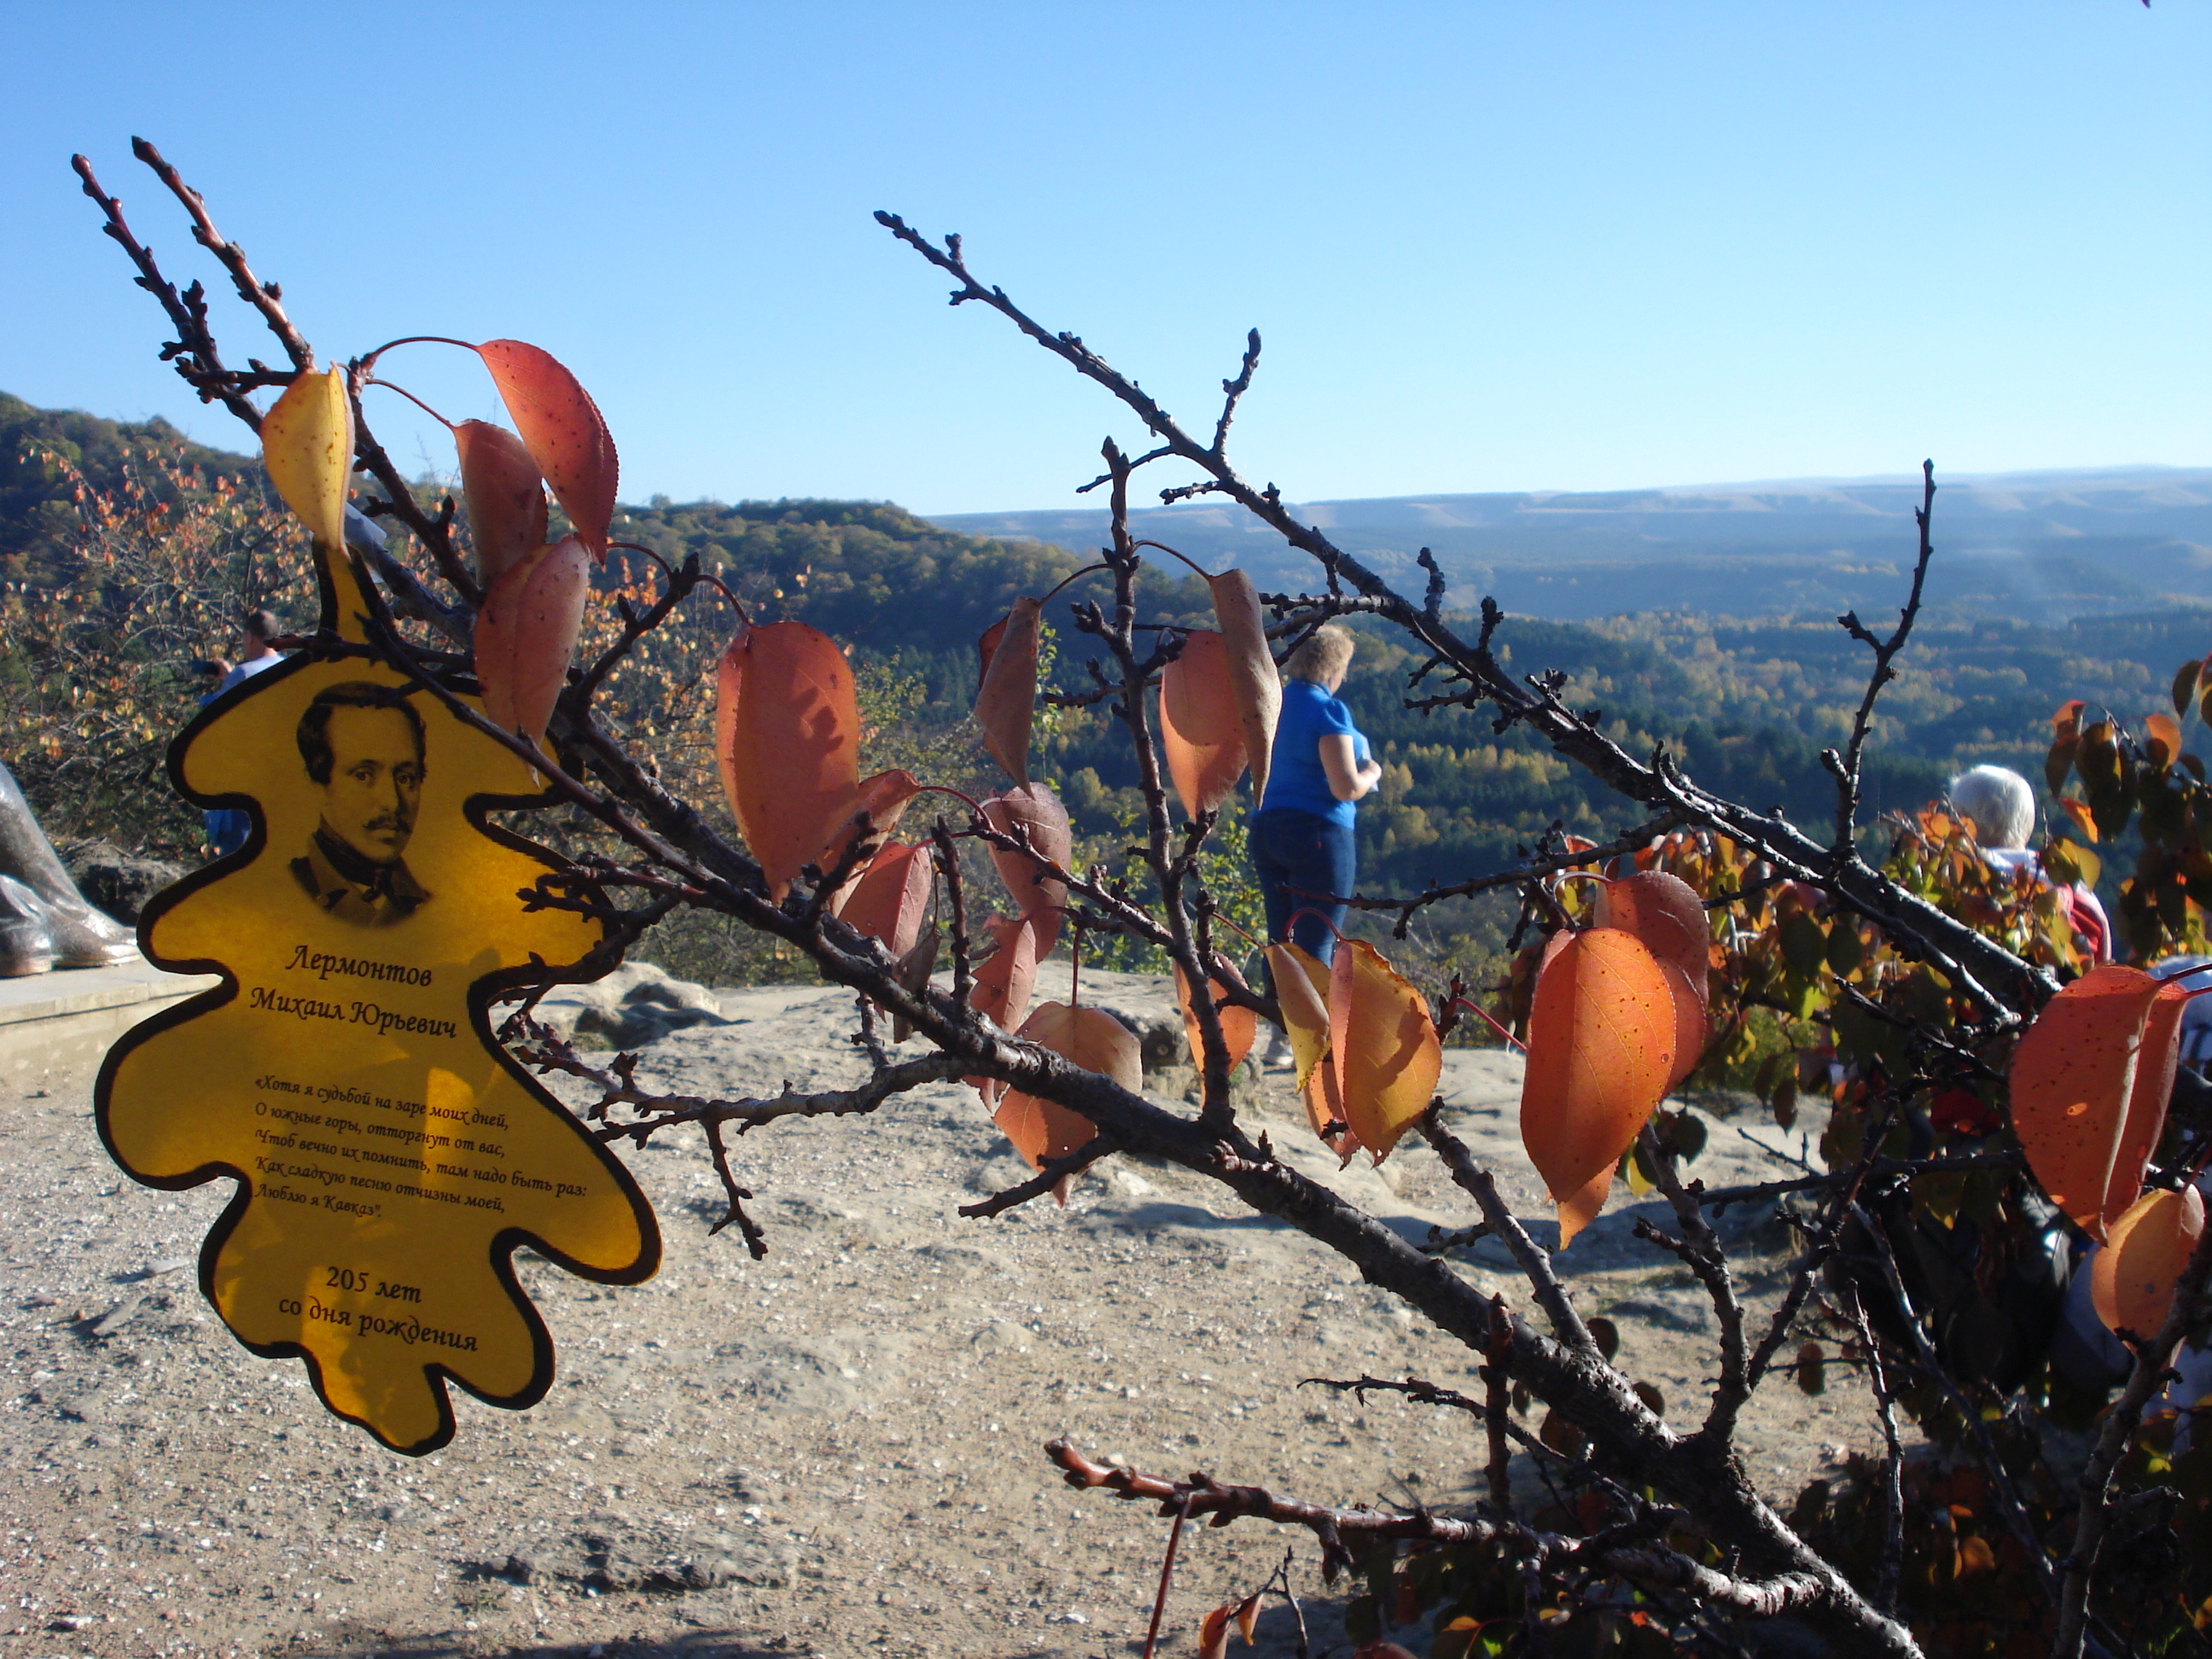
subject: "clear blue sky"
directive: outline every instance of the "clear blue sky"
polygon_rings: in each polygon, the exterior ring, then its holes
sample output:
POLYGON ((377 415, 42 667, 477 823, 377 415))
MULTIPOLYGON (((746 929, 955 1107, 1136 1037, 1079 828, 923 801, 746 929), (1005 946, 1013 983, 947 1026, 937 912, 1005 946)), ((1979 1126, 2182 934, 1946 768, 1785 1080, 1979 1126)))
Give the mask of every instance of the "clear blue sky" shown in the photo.
MULTIPOLYGON (((66 168, 82 149, 176 275, 220 279, 127 143, 143 133, 186 171, 328 357, 415 331, 532 339, 567 360, 599 398, 623 453, 623 495, 890 497, 925 513, 1056 507, 1092 472, 1100 437, 1134 424, 994 317, 943 304, 946 284, 870 221, 878 206, 965 237, 976 269, 1201 422, 1249 326, 1262 329, 1267 357, 1238 430, 1242 464, 1300 498, 1905 472, 1927 454, 1949 472, 2212 459, 2212 9, 2197 0, 1955 0, 1630 3, 894 5, 26 3, 0 5, 0 207, 10 232, 0 273, 0 386, 39 404, 170 418, 206 441, 240 445, 243 428, 195 403, 153 354, 166 333, 66 168)), ((418 348, 389 367, 455 417, 497 409, 462 354, 418 348)), ((434 429, 386 401, 390 447, 409 460, 451 465, 434 429)), ((226 305, 231 359, 270 353, 226 305)))

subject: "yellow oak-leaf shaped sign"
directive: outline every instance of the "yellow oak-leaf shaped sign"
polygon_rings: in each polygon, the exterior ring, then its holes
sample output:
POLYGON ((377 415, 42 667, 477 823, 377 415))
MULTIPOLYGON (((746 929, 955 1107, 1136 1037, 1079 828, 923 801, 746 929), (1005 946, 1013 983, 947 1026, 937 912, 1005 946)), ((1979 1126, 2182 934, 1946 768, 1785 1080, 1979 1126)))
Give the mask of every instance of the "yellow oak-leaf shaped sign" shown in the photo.
MULTIPOLYGON (((139 929, 147 957, 174 971, 221 973, 227 983, 132 1030, 108 1054, 95 1095, 100 1130, 114 1159, 138 1182, 173 1190, 228 1176, 238 1189, 201 1251, 200 1285, 234 1334, 258 1355, 303 1358, 324 1404, 397 1450, 420 1455, 447 1443, 454 1430, 447 1379, 489 1403, 519 1409, 538 1401, 553 1377, 552 1342, 511 1265, 518 1245, 600 1282, 639 1282, 657 1270, 660 1242, 649 1206, 622 1166, 491 1038, 490 999, 532 961, 573 964, 601 939, 599 924, 566 913, 526 910, 518 896, 552 860, 486 817, 534 799, 531 769, 388 668, 357 654, 321 658, 311 648, 249 680, 202 713, 170 750, 172 779, 197 804, 248 810, 255 830, 242 852, 189 876, 149 906, 139 929)), ((359 642, 364 605, 352 556, 318 538, 325 624, 344 641, 359 642)))

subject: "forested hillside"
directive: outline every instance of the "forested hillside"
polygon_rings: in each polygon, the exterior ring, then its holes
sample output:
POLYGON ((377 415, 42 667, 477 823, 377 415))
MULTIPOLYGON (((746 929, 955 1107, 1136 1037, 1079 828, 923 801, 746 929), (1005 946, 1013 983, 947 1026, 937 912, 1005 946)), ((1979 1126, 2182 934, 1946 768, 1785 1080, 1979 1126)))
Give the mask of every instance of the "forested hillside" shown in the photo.
MULTIPOLYGON (((937 762, 961 754, 980 780, 988 769, 963 725, 974 690, 975 637, 1020 594, 1040 594, 1085 563, 1083 555, 1048 543, 961 534, 886 503, 816 501, 673 503, 661 499, 622 510, 616 533, 675 561, 696 553, 759 617, 799 617, 849 644, 878 699, 888 746, 927 746, 937 762)), ((1691 775, 1730 798, 1781 807, 1807 825, 1826 821, 1834 797, 1819 750, 1841 738, 1863 685, 1867 656, 1824 613, 1700 616, 1678 608, 1574 623, 1510 617, 1498 638, 1513 668, 1565 670, 1573 703, 1601 708, 1620 741, 1640 752, 1664 735, 1691 775)), ((2057 617, 2047 606, 2026 621, 1931 609, 1885 702, 1867 781, 1871 811, 1911 809, 1935 797, 1960 765, 1994 759, 2038 777, 2052 708, 2078 696, 2135 720, 2160 705, 2174 665, 2212 649, 2212 609, 2171 604, 2149 613, 2057 617)), ((1462 710, 1411 712, 1401 706, 1410 659, 1376 637, 1364 648, 1344 693, 1386 768, 1380 796, 1361 813, 1364 885, 1398 892, 1494 870, 1556 820, 1592 836, 1621 827, 1618 805, 1548 752, 1462 710)), ((111 483, 132 444, 170 447, 205 477, 255 475, 247 458, 185 447, 173 429, 46 411, 0 396, 0 550, 10 577, 36 587, 64 572, 76 519, 60 472, 36 452, 60 453, 97 486, 111 483)), ((1135 806, 1133 764, 1121 735, 1091 709, 1067 709, 1038 737, 1043 771, 1059 782, 1094 851, 1125 836, 1135 806)), ((1069 607, 1103 591, 1094 576, 1072 585, 1049 607, 1064 690, 1088 685, 1069 607)), ((1154 619, 1204 623, 1211 610, 1196 578, 1160 570, 1151 600, 1154 619)), ((732 621, 720 603, 699 602, 684 624, 707 658, 732 621)), ((1893 611, 1902 580, 1886 578, 1868 592, 1870 620, 1893 611)), ((1753 568, 1739 575, 1743 612, 1767 611, 1753 568)), ((669 722, 697 736, 696 707, 669 722)), ((1455 586, 1450 601, 1472 605, 1481 590, 1455 586)), ((619 556, 604 580, 623 577, 619 556)))

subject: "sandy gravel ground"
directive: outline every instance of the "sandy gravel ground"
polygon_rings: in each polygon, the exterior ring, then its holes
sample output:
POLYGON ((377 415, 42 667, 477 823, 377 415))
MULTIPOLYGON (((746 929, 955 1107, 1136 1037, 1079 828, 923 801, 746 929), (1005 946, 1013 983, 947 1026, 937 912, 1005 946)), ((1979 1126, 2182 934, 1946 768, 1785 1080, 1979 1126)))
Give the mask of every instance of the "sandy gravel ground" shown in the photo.
MULTIPOLYGON (((666 1265, 646 1287, 603 1290, 532 1261, 522 1273, 556 1336, 560 1380, 540 1407, 514 1414, 459 1398, 455 1443, 421 1461, 392 1455, 319 1409, 296 1364, 259 1361, 234 1344, 198 1295, 192 1262, 228 1184, 167 1195, 122 1179, 96 1143, 85 1071, 36 1079, 7 1098, 0 1315, 0 1650, 33 1659, 162 1653, 1124 1655, 1141 1641, 1166 1525, 1144 1509, 1064 1487, 1038 1450, 1054 1435, 1154 1472, 1209 1471, 1333 1501, 1454 1503, 1478 1477, 1476 1442, 1445 1413, 1295 1386, 1310 1375, 1415 1374, 1468 1387, 1472 1360, 1297 1234, 1240 1213, 1194 1176, 1127 1160, 1081 1186, 1066 1211, 1036 1206, 990 1223, 959 1219, 953 1206, 1025 1175, 965 1088, 925 1089, 871 1119, 783 1123, 741 1146, 773 1254, 757 1265, 732 1235, 706 1237, 718 1190, 696 1135, 633 1158, 666 1234, 666 1265)), ((721 1013, 647 1048, 641 1076, 682 1091, 743 1093, 857 1079, 842 993, 726 993, 721 1013)), ((1620 1323, 1626 1364, 1687 1413, 1708 1375, 1711 1313, 1684 1272, 1628 1237, 1626 1206, 1565 1257, 1581 1307, 1620 1323)), ((1248 1522, 1188 1536, 1169 1610, 1180 1652, 1206 1607, 1257 1586, 1292 1545, 1318 1652, 1340 1639, 1306 1538, 1248 1522)), ((1311 1146, 1287 1086, 1267 1081, 1250 1108, 1282 1149, 1415 1237, 1469 1218, 1427 1149, 1410 1144, 1382 1172, 1345 1171, 1311 1146)), ((1867 1403, 1844 1383, 1810 1402, 1784 1384, 1763 1392, 1747 1420, 1746 1458, 1764 1488, 1785 1494, 1848 1443, 1875 1443, 1867 1403)), ((1452 1117, 1528 1213, 1544 1213, 1514 1128, 1518 1066, 1505 1054, 1454 1053, 1444 1081, 1452 1117)), ((1698 1170, 1713 1184, 1771 1175, 1772 1162, 1723 1122, 1698 1170)), ((1738 1236, 1751 1291, 1772 1297, 1786 1257, 1779 1231, 1738 1236)), ((1102 975, 1088 998, 1158 1021, 1167 1006, 1158 984, 1102 975)), ((1271 1601, 1261 1650, 1289 1652, 1289 1615, 1271 1601)), ((1513 1295, 1499 1259, 1462 1270, 1513 1295)), ((1173 1100, 1188 1075, 1163 1067, 1147 1086, 1173 1100)))

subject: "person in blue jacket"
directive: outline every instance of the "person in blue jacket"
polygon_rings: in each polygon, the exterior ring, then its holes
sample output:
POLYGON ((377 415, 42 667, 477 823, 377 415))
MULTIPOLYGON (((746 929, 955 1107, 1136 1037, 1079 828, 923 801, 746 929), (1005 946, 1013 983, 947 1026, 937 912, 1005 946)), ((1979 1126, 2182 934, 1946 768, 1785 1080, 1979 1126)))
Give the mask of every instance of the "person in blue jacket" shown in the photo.
MULTIPOLYGON (((1352 635, 1334 622, 1314 630, 1285 663, 1281 708, 1264 796, 1249 823, 1249 848, 1263 896, 1269 942, 1292 940, 1322 963, 1330 962, 1346 908, 1306 895, 1347 896, 1356 882, 1355 804, 1374 788, 1381 775, 1368 744, 1335 693, 1345 679, 1355 647, 1352 635)), ((1262 1063, 1287 1063, 1287 1041, 1278 1030, 1262 1063)))
MULTIPOLYGON (((270 610, 257 608, 245 612, 240 623, 239 655, 234 665, 228 665, 215 689, 199 699, 204 707, 238 685, 285 660, 270 642, 282 632, 281 625, 270 610)), ((214 809, 203 812, 204 831, 213 858, 227 857, 243 848, 251 832, 252 822, 248 813, 236 809, 214 809)))

